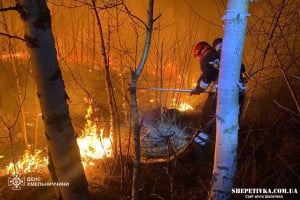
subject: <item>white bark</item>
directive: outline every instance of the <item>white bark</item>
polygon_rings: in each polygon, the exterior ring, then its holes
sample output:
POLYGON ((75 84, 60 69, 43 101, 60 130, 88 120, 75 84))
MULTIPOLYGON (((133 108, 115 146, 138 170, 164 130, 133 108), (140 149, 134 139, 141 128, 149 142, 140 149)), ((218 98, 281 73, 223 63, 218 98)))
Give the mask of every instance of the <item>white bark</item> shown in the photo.
POLYGON ((236 169, 237 150, 238 140, 238 131, 239 127, 238 122, 239 107, 238 100, 238 94, 239 90, 238 86, 240 74, 240 69, 246 29, 248 13, 248 8, 249 0, 229 0, 228 2, 226 14, 223 18, 225 22, 222 53, 221 60, 221 65, 219 75, 219 82, 217 104, 217 111, 216 115, 217 121, 217 127, 214 164, 211 190, 209 194, 209 199, 230 199, 233 186, 233 182, 236 169))
POLYGON ((67 95, 65 91, 63 82, 56 55, 51 27, 50 13, 45 0, 18 0, 19 12, 24 23, 25 33, 25 39, 29 48, 32 64, 33 71, 36 79, 37 91, 40 103, 45 129, 45 134, 47 138, 49 153, 49 169, 54 182, 69 182, 69 187, 58 187, 56 191, 58 198, 75 200, 78 199, 88 199, 87 192, 87 183, 84 172, 83 167, 81 163, 79 151, 70 118, 67 102, 67 95))

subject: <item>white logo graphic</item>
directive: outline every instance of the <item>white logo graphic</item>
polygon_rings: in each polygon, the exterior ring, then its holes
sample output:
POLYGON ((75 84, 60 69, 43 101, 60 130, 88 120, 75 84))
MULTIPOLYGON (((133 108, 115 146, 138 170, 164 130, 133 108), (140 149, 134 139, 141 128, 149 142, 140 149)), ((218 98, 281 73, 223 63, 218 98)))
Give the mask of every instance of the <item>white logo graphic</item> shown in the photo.
POLYGON ((9 176, 8 181, 8 186, 11 186, 12 188, 12 190, 21 190, 21 187, 19 186, 24 186, 25 184, 25 178, 21 178, 19 174, 16 174, 16 176, 15 174, 13 178, 10 178, 9 176))

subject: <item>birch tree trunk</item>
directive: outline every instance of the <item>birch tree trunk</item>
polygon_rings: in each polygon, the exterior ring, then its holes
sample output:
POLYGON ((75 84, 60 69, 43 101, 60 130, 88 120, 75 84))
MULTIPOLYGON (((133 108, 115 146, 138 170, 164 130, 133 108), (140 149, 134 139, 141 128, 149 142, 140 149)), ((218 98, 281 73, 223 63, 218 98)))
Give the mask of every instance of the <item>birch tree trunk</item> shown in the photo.
POLYGON ((248 8, 249 0, 229 0, 228 2, 226 14, 223 18, 225 22, 223 44, 221 60, 221 65, 219 73, 218 87, 217 110, 216 116, 217 120, 217 127, 213 173, 211 182, 212 184, 208 199, 214 199, 219 200, 230 199, 234 181, 234 177, 236 170, 237 149, 238 141, 238 132, 239 126, 238 121, 239 107, 238 98, 239 88, 238 86, 240 74, 240 69, 246 29, 248 13, 248 8))
POLYGON ((67 200, 88 199, 87 183, 80 157, 79 151, 69 113, 67 101, 68 97, 65 91, 61 73, 57 59, 51 27, 51 20, 50 13, 45 0, 17 0, 17 7, 22 19, 23 19, 25 32, 25 38, 31 57, 33 70, 36 81, 38 98, 39 98, 48 146, 49 156, 49 171, 54 182, 68 182, 69 186, 63 186, 57 187, 57 198, 67 200))
POLYGON ((130 74, 132 74, 132 78, 130 86, 131 88, 130 97, 131 95, 131 107, 133 115, 134 131, 134 146, 135 156, 134 163, 133 176, 132 191, 132 195, 131 199, 134 200, 138 200, 139 198, 139 192, 138 185, 139 187, 140 155, 140 126, 138 108, 136 90, 138 79, 144 67, 148 54, 150 46, 152 33, 153 22, 154 22, 153 18, 153 14, 154 0, 149 0, 148 17, 148 21, 146 38, 142 55, 140 62, 137 69, 130 74))

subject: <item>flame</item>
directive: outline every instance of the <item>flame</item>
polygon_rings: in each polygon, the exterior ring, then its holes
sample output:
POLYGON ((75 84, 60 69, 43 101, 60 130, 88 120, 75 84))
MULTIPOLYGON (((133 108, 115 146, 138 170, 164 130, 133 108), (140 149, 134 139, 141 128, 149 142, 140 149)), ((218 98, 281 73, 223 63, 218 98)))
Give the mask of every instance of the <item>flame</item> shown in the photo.
POLYGON ((13 162, 9 163, 9 164, 4 171, 0 172, 0 174, 17 174, 21 171, 23 173, 27 173, 35 171, 42 171, 46 172, 48 163, 48 160, 46 156, 43 156, 41 155, 43 151, 41 150, 37 150, 33 152, 33 153, 28 150, 26 150, 23 156, 14 164, 13 162))
POLYGON ((193 110, 193 107, 191 105, 184 102, 182 103, 180 103, 178 109, 178 110, 183 112, 184 111, 193 110))
POLYGON ((92 166, 94 165, 93 161, 98 159, 102 159, 108 157, 112 157, 112 142, 111 133, 109 137, 103 137, 103 129, 98 129, 97 124, 93 122, 90 118, 93 113, 93 109, 91 105, 90 104, 87 110, 86 121, 86 122, 84 130, 82 132, 82 136, 77 139, 77 141, 80 151, 81 157, 84 167, 88 165, 92 166))
POLYGON ((29 58, 29 56, 27 52, 23 52, 19 51, 21 52, 9 53, 2 53, 0 56, 1 59, 9 59, 13 58, 23 60, 28 60, 29 58))
MULTIPOLYGON (((89 166, 94 166, 96 160, 105 158, 112 157, 112 136, 107 137, 103 137, 103 129, 98 128, 97 126, 90 118, 93 112, 92 106, 89 106, 87 110, 86 121, 85 127, 81 135, 77 140, 81 156, 82 163, 85 169, 89 166)), ((36 171, 43 172, 47 173, 48 157, 42 155, 44 151, 42 150, 38 150, 33 152, 26 150, 23 156, 14 164, 13 162, 9 163, 4 170, 0 170, 0 175, 20 173, 24 174, 36 171)))
POLYGON ((112 156, 111 142, 109 138, 102 138, 102 136, 92 135, 93 134, 80 138, 77 139, 77 140, 80 150, 81 157, 84 167, 88 165, 94 165, 94 163, 92 160, 102 159, 103 158, 112 156))

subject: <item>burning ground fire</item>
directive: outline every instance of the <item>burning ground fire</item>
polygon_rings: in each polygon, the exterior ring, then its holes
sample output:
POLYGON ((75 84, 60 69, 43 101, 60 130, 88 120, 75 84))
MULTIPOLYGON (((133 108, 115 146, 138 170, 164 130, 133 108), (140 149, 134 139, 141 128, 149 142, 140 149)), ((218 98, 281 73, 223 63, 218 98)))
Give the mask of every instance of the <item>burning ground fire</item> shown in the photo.
POLYGON ((176 102, 176 98, 173 98, 172 100, 171 107, 175 107, 177 109, 182 112, 193 110, 195 109, 189 104, 185 102, 184 102, 177 104, 176 102))
MULTIPOLYGON (((86 122, 84 130, 82 131, 82 135, 77 140, 80 151, 82 162, 85 169, 89 166, 95 165, 94 161, 100 159, 110 157, 112 156, 112 137, 106 138, 103 137, 103 129, 99 129, 95 123, 90 120, 90 117, 92 113, 92 108, 90 105, 88 109, 87 108, 86 122)), ((12 161, 4 170, 0 170, 0 175, 6 175, 18 173, 28 173, 38 171, 47 173, 48 158, 44 155, 46 150, 45 151, 41 150, 39 150, 32 152, 26 150, 24 154, 15 164, 12 161)))
POLYGON ((190 104, 184 103, 180 103, 178 109, 178 110, 183 112, 184 111, 193 110, 193 108, 190 104))
MULTIPOLYGON (((81 135, 77 140, 80 151, 82 162, 85 169, 89 166, 95 165, 95 161, 101 159, 105 158, 112 157, 112 137, 103 137, 103 129, 98 128, 96 123, 93 122, 90 118, 93 112, 91 105, 87 108, 86 122, 85 127, 81 135)), ((4 170, 0 170, 0 175, 6 175, 18 173, 28 173, 38 171, 47 173, 48 159, 46 155, 46 150, 37 150, 33 152, 26 151, 22 157, 15 163, 11 162, 4 170)), ((192 110, 192 106, 186 103, 181 103, 177 109, 181 111, 192 110)), ((0 157, 3 158, 3 156, 0 157)))
POLYGON ((46 172, 47 168, 48 160, 46 156, 41 156, 42 150, 36 150, 35 152, 31 153, 30 151, 26 150, 24 154, 15 164, 12 162, 7 166, 5 170, 1 171, 0 170, 0 175, 16 174, 14 173, 22 171, 22 173, 27 173, 39 170, 39 171, 44 172, 46 172))
POLYGON ((94 164, 93 160, 102 159, 102 158, 111 157, 112 155, 112 138, 110 137, 103 137, 103 129, 99 129, 95 123, 91 120, 90 119, 91 114, 92 116, 93 111, 91 106, 89 106, 86 117, 87 121, 81 137, 78 138, 77 141, 80 151, 81 157, 84 167, 88 165, 93 166, 94 164))

